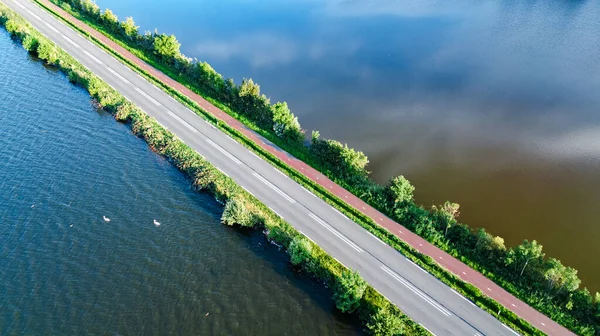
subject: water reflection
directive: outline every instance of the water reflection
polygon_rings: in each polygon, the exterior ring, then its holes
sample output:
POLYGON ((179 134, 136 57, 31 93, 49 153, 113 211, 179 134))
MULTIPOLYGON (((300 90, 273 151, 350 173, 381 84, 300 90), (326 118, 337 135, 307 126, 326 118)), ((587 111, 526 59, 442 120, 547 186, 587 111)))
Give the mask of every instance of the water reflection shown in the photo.
POLYGON ((546 246, 546 252, 579 269, 586 286, 600 283, 600 269, 594 266, 600 253, 600 246, 592 238, 600 235, 600 227, 593 207, 584 206, 600 201, 597 185, 597 137, 600 78, 600 7, 598 1, 413 1, 373 0, 201 1, 177 0, 165 5, 157 2, 98 0, 99 5, 112 8, 122 17, 131 14, 144 29, 158 29, 178 35, 186 54, 208 62, 229 78, 253 77, 273 100, 286 100, 308 130, 319 129, 323 135, 345 141, 369 154, 374 179, 383 182, 393 175, 404 174, 416 184, 418 200, 428 205, 450 199, 462 204, 462 220, 474 226, 483 226, 506 239, 508 245, 536 237, 546 246))

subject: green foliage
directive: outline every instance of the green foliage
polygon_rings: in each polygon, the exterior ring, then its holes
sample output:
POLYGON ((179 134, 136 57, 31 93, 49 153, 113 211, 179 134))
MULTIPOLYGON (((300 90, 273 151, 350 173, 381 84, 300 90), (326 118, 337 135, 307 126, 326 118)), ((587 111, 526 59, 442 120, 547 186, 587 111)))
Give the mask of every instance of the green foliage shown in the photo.
POLYGON ((103 23, 110 29, 114 31, 116 31, 117 27, 119 27, 119 21, 117 16, 109 9, 105 9, 103 13, 100 15, 100 19, 102 23, 103 23))
POLYGON ((371 320, 366 324, 367 328, 372 335, 383 336, 391 336, 402 335, 404 331, 404 324, 400 316, 397 315, 390 312, 388 308, 379 308, 376 313, 372 315, 371 320))
POLYGON ((312 245, 309 240, 302 236, 298 236, 293 239, 288 248, 288 252, 290 256, 292 264, 296 266, 309 261, 312 251, 312 245))
POLYGON ((541 264, 544 256, 542 252, 543 246, 539 244, 534 240, 530 242, 528 240, 524 240, 522 243, 513 249, 510 250, 506 258, 506 265, 514 265, 519 272, 519 276, 522 276, 526 268, 530 263, 535 265, 533 266, 537 266, 541 264))
POLYGON ((319 139, 314 132, 310 148, 310 152, 314 160, 322 167, 334 175, 347 179, 353 179, 365 177, 367 176, 366 166, 369 161, 364 153, 348 147, 347 145, 334 140, 325 140, 319 139))
POLYGON ((292 114, 288 108, 287 103, 283 103, 279 102, 272 106, 273 120, 273 129, 275 134, 281 138, 286 139, 293 142, 302 142, 304 138, 304 135, 301 128, 299 123, 297 117, 292 114))
POLYGON ((37 53, 39 57, 39 58, 43 59, 49 64, 56 64, 58 60, 58 52, 55 46, 50 42, 46 40, 41 40, 43 41, 39 41, 37 48, 37 53))
POLYGON ((389 184, 386 187, 384 193, 387 199, 389 209, 394 211, 401 207, 405 206, 413 201, 413 193, 415 188, 410 183, 405 177, 401 175, 390 180, 389 184))
MULTIPOLYGON (((132 131, 144 140, 160 154, 164 156, 190 178, 195 187, 214 194, 216 198, 226 202, 222 221, 227 224, 237 224, 260 228, 265 225, 270 239, 287 247, 294 262, 303 263, 311 274, 329 284, 344 283, 344 287, 339 285, 337 293, 340 298, 346 298, 347 303, 356 306, 356 297, 360 301, 358 305, 369 307, 376 305, 390 305, 383 297, 371 294, 368 298, 359 299, 364 291, 375 292, 356 274, 350 273, 344 277, 340 277, 343 273, 343 266, 319 247, 310 242, 287 223, 224 175, 192 149, 179 140, 155 121, 78 63, 63 51, 57 48, 41 35, 31 33, 32 29, 20 17, 11 24, 14 32, 19 32, 18 37, 32 45, 32 38, 39 42, 36 51, 42 50, 41 58, 48 61, 47 57, 68 75, 70 80, 85 87, 101 107, 114 114, 117 120, 130 123, 132 131), (347 289, 348 293, 342 295, 341 288, 347 289)), ((415 334, 425 335, 425 331, 395 308, 388 312, 404 323, 401 327, 415 334)), ((0 2, 0 22, 4 23, 16 15, 0 2)), ((383 310, 375 320, 366 315, 365 320, 382 321, 386 320, 383 310)), ((81 8, 89 1, 71 0, 81 8)))
POLYGON ((334 288, 334 300, 338 309, 343 312, 353 312, 358 308, 361 299, 367 286, 367 284, 356 271, 352 271, 348 270, 343 272, 339 278, 334 288))
POLYGON ((28 51, 36 51, 38 47, 39 43, 37 39, 32 35, 28 35, 23 38, 22 43, 23 47, 28 51))
POLYGON ((165 60, 169 60, 176 56, 180 55, 180 44, 174 35, 169 35, 161 34, 154 37, 153 48, 154 48, 154 52, 165 60))
POLYGON ((125 21, 121 22, 121 27, 123 31, 123 32, 127 37, 132 38, 136 37, 138 34, 138 30, 139 26, 136 26, 136 25, 132 17, 127 17, 125 21))
MULTIPOLYGON (((75 15, 99 29, 114 39, 120 40, 133 52, 168 75, 191 88, 222 109, 297 157, 304 160, 353 193, 411 230, 420 232, 425 238, 487 276, 510 292, 566 327, 580 334, 594 334, 594 326, 600 334, 600 318, 596 316, 585 290, 579 289, 569 292, 566 284, 559 292, 556 287, 550 290, 545 274, 548 267, 544 258, 530 262, 519 269, 515 253, 505 247, 502 238, 472 230, 467 226, 450 219, 441 209, 426 210, 413 203, 411 190, 407 194, 411 197, 403 197, 403 192, 394 192, 394 196, 390 197, 388 188, 384 188, 369 180, 366 169, 367 157, 362 158, 351 151, 331 150, 327 147, 345 147, 340 144, 322 144, 317 132, 313 133, 312 144, 319 142, 323 146, 314 150, 313 145, 307 148, 281 134, 285 127, 276 126, 276 109, 260 91, 258 85, 246 79, 239 87, 230 79, 225 79, 206 63, 188 60, 180 54, 167 59, 155 53, 154 40, 158 33, 148 33, 134 37, 127 37, 122 28, 117 34, 99 23, 100 10, 90 0, 70 0, 75 15), (399 202, 393 201, 397 193, 399 202)), ((269 155, 241 135, 237 138, 246 145, 261 153, 310 189, 315 189, 329 202, 350 214, 353 219, 434 274, 490 311, 497 312, 499 305, 442 269, 434 262, 407 247, 403 242, 365 216, 269 155)), ((500 318, 509 325, 532 330, 529 325, 509 312, 503 312, 500 318)), ((51 0, 59 4, 67 2, 63 0, 51 0)), ((172 94, 179 95, 176 91, 167 88, 172 94)))

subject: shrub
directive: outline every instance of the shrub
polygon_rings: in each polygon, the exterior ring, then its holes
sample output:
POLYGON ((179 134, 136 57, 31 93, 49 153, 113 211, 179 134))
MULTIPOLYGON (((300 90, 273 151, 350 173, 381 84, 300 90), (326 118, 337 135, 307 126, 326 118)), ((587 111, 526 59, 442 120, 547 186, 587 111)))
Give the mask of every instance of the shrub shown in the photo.
POLYGON ((367 283, 363 280, 357 272, 348 270, 343 272, 339 278, 334 288, 334 295, 333 297, 337 307, 340 311, 349 313, 354 312, 359 305, 364 292, 367 287, 367 283))
POLYGON ((288 248, 288 252, 290 256, 291 263, 296 266, 309 261, 311 256, 312 250, 312 245, 310 241, 304 237, 299 235, 294 238, 290 244, 288 248))
POLYGON ((379 308, 376 313, 372 315, 371 319, 366 325, 371 334, 381 336, 391 336, 402 335, 404 331, 404 324, 399 315, 393 313, 387 308, 379 308))

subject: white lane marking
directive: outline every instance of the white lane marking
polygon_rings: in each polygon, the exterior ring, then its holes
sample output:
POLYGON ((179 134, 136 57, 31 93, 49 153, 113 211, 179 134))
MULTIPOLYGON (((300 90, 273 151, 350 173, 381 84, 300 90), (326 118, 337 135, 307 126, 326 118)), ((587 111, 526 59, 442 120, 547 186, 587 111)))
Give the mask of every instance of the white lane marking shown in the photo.
POLYGON ((261 158, 254 153, 255 152, 250 152, 252 155, 259 159, 261 158))
POLYGON ((43 21, 39 16, 32 12, 28 9, 25 9, 28 13, 38 20, 41 21, 43 21))
POLYGON ((226 173, 220 168, 215 166, 221 173, 227 177, 231 177, 226 173))
POLYGON ((284 198, 291 203, 296 203, 296 201, 291 197, 260 175, 253 171, 253 175, 257 178, 284 198))
POLYGON ((214 125, 209 123, 209 126, 216 130, 217 129, 214 125))
POLYGON ((308 194, 314 196, 312 197, 316 197, 316 195, 311 192, 304 187, 302 187, 308 194))
POLYGON ((85 50, 82 51, 89 57, 96 62, 100 64, 103 64, 100 60, 87 51, 85 50))
POLYGON ((24 6, 17 1, 13 1, 14 3, 23 9, 26 9, 24 6))
POLYGON ((320 224, 339 238, 354 249, 360 253, 364 252, 363 251, 362 249, 342 234, 318 217, 312 213, 309 213, 309 216, 320 224))
POLYGON ((132 84, 129 81, 119 74, 116 71, 109 67, 106 68, 111 72, 111 73, 122 81, 128 84, 132 84))
POLYGON ((220 146, 215 143, 211 140, 207 138, 206 137, 206 141, 211 145, 214 147, 219 151, 225 155, 237 164, 239 165, 242 163, 236 157, 232 155, 220 146))
POLYGON ((150 96, 145 92, 139 88, 137 87, 134 89, 139 92, 141 94, 147 99, 156 105, 158 106, 162 105, 159 102, 150 96))
POLYGON ((257 197, 245 187, 243 186, 241 186, 246 192, 255 197, 257 197))
POLYGON ((447 316, 452 316, 451 312, 439 304, 431 298, 428 295, 417 288, 400 276, 390 269, 383 265, 382 264, 381 269, 382 269, 391 276, 398 281, 435 308, 447 316))
POLYGON ((78 49, 82 48, 76 43, 72 40, 66 36, 65 35, 61 35, 63 38, 64 39, 78 49))
POLYGON ((313 240, 304 233, 302 231, 298 230, 298 232, 299 232, 312 242, 316 245, 317 245, 313 240))
POLYGON ((332 207, 332 209, 340 215, 344 217, 344 218, 349 220, 347 216, 342 213, 338 210, 332 207))
POLYGON ((168 110, 167 109, 167 113, 181 123, 187 128, 191 130, 192 132, 197 133, 198 133, 198 131, 188 123, 172 112, 168 110))
POLYGON ((545 323, 541 322, 541 325, 545 326, 545 323))
POLYGON ((56 33, 59 33, 59 31, 47 22, 44 22, 47 27, 48 27, 56 33))
POLYGON ((437 336, 423 325, 424 324, 419 323, 419 325, 429 332, 431 335, 435 336, 437 336))
POLYGON ((285 177, 287 177, 285 174, 278 169, 276 168, 273 169, 280 174, 285 177))
POLYGON ((504 324, 502 324, 505 328, 512 332, 513 334, 521 336, 519 334, 509 327, 504 324))
POLYGON ((284 217, 278 213, 270 207, 268 208, 278 216, 283 219, 284 219, 284 217))
POLYGON ((418 265, 409 259, 405 257, 405 259, 416 267, 420 269, 422 272, 427 273, 428 273, 428 272, 418 265))
POLYGON ((384 245, 388 245, 382 241, 371 233, 369 232, 367 232, 367 233, 380 243, 384 245))

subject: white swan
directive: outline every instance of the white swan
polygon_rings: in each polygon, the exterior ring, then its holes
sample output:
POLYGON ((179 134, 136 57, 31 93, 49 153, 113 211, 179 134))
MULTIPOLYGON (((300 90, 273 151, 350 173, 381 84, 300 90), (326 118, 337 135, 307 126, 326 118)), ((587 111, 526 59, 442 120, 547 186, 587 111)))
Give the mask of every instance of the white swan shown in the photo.
POLYGON ((155 219, 154 218, 153 222, 155 226, 160 226, 160 222, 159 222, 155 219))
POLYGON ((103 220, 106 222, 110 222, 111 220, 111 219, 104 216, 103 215, 103 220))

